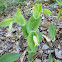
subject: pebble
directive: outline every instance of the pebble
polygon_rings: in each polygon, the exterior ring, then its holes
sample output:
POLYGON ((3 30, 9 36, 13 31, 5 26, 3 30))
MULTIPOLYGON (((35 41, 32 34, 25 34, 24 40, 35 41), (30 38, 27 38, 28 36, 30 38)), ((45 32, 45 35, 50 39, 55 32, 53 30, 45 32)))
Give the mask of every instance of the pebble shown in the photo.
POLYGON ((19 42, 16 42, 16 46, 20 45, 19 44, 19 42))
POLYGON ((43 51, 41 50, 39 52, 42 56, 43 51))
POLYGON ((4 52, 2 51, 4 50, 0 50, 0 53, 4 52))
POLYGON ((23 42, 24 47, 27 47, 28 45, 26 41, 24 44, 23 42))
POLYGON ((41 60, 36 58, 34 62, 41 62, 41 60))
POLYGON ((12 43, 16 42, 14 41, 16 40, 11 40, 12 43))
POLYGON ((43 51, 41 49, 39 52, 39 57, 42 57, 43 51))
POLYGON ((6 49, 7 47, 7 45, 3 46, 3 49, 6 49))
POLYGON ((52 53, 55 51, 53 50, 46 50, 45 54, 46 53, 49 53, 47 54, 52 53))
POLYGON ((43 44, 42 49, 48 49, 50 47, 46 44, 43 44))
POLYGON ((48 59, 46 59, 42 62, 48 62, 48 59))
POLYGON ((2 30, 3 29, 0 29, 0 33, 2 30))
POLYGON ((58 46, 59 49, 61 49, 60 43, 58 46))
POLYGON ((42 20, 43 19, 46 17, 42 16, 42 20))

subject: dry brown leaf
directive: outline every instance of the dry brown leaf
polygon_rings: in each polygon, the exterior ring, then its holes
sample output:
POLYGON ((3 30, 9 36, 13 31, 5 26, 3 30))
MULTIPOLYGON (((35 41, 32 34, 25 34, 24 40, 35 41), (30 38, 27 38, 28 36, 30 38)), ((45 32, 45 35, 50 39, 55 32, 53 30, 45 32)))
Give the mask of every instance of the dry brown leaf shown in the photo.
POLYGON ((14 36, 12 35, 8 36, 6 36, 6 38, 10 38, 14 36))
POLYGON ((21 61, 19 62, 23 62, 24 57, 26 53, 26 50, 25 50, 22 55, 21 55, 19 60, 21 61))
POLYGON ((51 40, 48 36, 43 34, 42 36, 46 39, 47 42, 51 42, 51 40))

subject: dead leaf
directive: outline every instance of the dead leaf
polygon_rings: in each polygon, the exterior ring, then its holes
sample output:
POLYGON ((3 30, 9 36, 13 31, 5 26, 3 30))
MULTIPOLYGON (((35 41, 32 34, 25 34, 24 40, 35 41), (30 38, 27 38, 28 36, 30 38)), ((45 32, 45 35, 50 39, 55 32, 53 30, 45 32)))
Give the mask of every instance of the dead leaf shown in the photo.
POLYGON ((24 57, 26 53, 26 49, 22 55, 21 55, 19 60, 21 61, 19 62, 23 62, 24 57))
POLYGON ((51 40, 48 36, 43 34, 42 36, 46 39, 47 42, 51 42, 51 40))

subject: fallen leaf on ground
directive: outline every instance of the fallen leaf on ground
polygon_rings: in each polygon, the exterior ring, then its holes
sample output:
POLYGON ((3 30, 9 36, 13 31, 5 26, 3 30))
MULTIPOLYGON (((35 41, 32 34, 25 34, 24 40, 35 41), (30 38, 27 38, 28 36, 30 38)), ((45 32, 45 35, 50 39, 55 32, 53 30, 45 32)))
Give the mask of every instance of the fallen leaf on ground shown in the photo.
POLYGON ((42 36, 46 39, 47 42, 51 42, 51 40, 48 36, 43 34, 42 36))
POLYGON ((21 61, 19 62, 23 62, 24 57, 26 53, 26 49, 22 55, 21 55, 19 60, 21 61))

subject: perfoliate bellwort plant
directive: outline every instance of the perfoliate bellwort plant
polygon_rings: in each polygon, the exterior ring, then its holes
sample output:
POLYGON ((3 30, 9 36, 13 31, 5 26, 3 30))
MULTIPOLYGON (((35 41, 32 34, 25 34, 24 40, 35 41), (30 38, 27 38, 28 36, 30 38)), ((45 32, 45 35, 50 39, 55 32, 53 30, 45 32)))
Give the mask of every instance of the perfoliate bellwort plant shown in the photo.
MULTIPOLYGON (((42 32, 38 33, 36 32, 40 25, 41 18, 40 15, 41 12, 45 12, 44 13, 50 16, 52 14, 50 10, 46 9, 43 9, 43 11, 42 10, 42 4, 35 4, 33 11, 33 14, 29 19, 27 22, 26 20, 23 16, 19 8, 18 8, 16 12, 16 16, 12 17, 14 18, 10 18, 3 20, 4 21, 0 22, 0 26, 5 27, 9 26, 9 33, 11 33, 12 25, 14 22, 18 23, 21 27, 23 33, 27 40, 28 44, 27 50, 28 54, 28 61, 31 62, 33 61, 33 53, 36 53, 37 50, 40 42, 41 40, 42 35, 43 33, 42 32)), ((55 40, 55 29, 52 31, 54 31, 54 32, 50 31, 52 32, 49 31, 50 36, 53 41, 55 40), (52 35, 51 36, 51 34, 52 34, 52 35)), ((53 29, 52 26, 54 25, 50 24, 49 26, 49 30, 51 30, 51 27, 53 29)))

